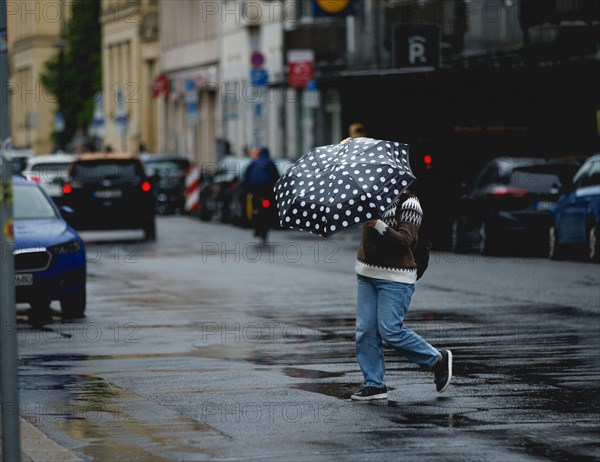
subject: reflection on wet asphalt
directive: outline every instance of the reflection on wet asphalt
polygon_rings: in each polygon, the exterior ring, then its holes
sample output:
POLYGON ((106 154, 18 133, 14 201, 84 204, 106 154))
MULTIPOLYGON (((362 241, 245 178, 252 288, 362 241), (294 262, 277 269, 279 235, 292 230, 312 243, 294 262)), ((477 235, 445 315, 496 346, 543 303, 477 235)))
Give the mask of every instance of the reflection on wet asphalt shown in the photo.
POLYGON ((305 257, 298 259, 274 250, 256 261, 240 253, 249 240, 250 231, 177 217, 162 217, 159 221, 159 240, 155 243, 89 243, 95 255, 89 266, 87 317, 80 320, 61 320, 56 304, 52 319, 40 322, 30 319, 25 307, 18 307, 22 416, 85 460, 101 461, 226 460, 464 460, 469 461, 600 460, 599 334, 598 298, 591 283, 600 282, 593 266, 573 263, 562 265, 574 282, 555 277, 554 262, 543 260, 528 263, 529 282, 524 283, 522 264, 509 259, 485 263, 481 260, 435 262, 418 287, 406 323, 434 345, 453 349, 455 381, 445 394, 436 393, 431 374, 405 361, 386 347, 388 400, 366 403, 352 403, 348 396, 361 386, 362 376, 354 358, 355 238, 342 238, 336 242, 335 262, 322 259, 324 241, 286 232, 273 233, 272 249, 295 248, 305 257), (547 294, 558 284, 566 284, 555 300, 572 299, 574 304, 552 303, 547 294), (226 242, 225 251, 213 252, 226 242))

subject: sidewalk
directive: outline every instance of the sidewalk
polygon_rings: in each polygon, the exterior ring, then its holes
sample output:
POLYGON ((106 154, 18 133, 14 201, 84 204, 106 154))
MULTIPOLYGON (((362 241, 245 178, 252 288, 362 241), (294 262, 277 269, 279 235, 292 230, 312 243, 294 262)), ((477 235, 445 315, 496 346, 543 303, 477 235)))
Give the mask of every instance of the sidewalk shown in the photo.
MULTIPOLYGON (((70 451, 49 438, 45 435, 32 424, 21 418, 21 425, 20 429, 21 435, 21 462, 82 462, 83 460, 70 451)), ((0 461, 5 462, 12 462, 14 461, 3 460, 1 452, 1 444, 0 446, 0 461)), ((1 435, 1 427, 0 429, 0 437, 1 435)))

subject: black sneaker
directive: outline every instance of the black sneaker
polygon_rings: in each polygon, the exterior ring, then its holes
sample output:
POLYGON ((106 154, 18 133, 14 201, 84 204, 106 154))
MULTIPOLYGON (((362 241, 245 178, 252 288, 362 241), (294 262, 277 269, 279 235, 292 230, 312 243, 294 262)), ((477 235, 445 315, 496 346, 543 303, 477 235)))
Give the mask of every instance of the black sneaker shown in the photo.
POLYGON ((361 401, 372 400, 387 399, 387 389, 385 386, 381 387, 374 387, 368 386, 364 387, 355 393, 351 395, 351 400, 357 400, 361 401))
POLYGON ((449 350, 441 350, 442 359, 437 362, 433 367, 433 371, 435 376, 434 381, 436 385, 437 391, 441 393, 447 389, 450 384, 452 377, 452 352, 449 350))

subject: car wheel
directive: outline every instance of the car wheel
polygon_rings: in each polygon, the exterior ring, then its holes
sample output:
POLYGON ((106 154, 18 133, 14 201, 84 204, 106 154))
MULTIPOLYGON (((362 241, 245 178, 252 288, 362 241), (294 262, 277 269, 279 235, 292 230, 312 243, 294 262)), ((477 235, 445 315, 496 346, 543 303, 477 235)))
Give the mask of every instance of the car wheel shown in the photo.
POLYGON ((201 204, 199 215, 200 220, 203 221, 210 221, 212 217, 212 212, 205 207, 204 208, 201 204))
POLYGON ((29 302, 29 304, 31 307, 31 317, 38 319, 52 319, 52 312, 50 309, 50 300, 42 299, 36 299, 29 302))
POLYGON ((484 221, 482 222, 478 231, 479 237, 478 247, 477 249, 479 254, 484 255, 489 254, 489 246, 488 241, 487 228, 484 221))
POLYGON ((60 300, 61 306, 61 312, 63 317, 68 318, 79 318, 84 316, 86 305, 86 288, 80 290, 68 293, 60 300))
POLYGON ((563 251, 562 246, 558 243, 558 239, 555 226, 551 225, 548 232, 548 257, 553 260, 559 260, 563 259, 563 251))
POLYGON ((221 209, 220 217, 219 221, 222 223, 230 223, 231 219, 230 212, 230 207, 229 202, 225 201, 226 202, 223 202, 220 209, 221 209))
POLYGON ((593 224, 588 227, 586 249, 587 249, 586 256, 586 260, 592 262, 600 262, 600 252, 598 234, 598 230, 597 225, 593 224))
POLYGON ((505 254, 505 249, 501 248, 499 239, 495 236, 490 227, 486 222, 482 222, 479 229, 479 243, 477 248, 478 252, 482 255, 492 256, 501 255, 505 254))
POLYGON ((462 226, 461 226, 458 218, 452 223, 451 232, 451 250, 455 253, 464 253, 464 238, 462 226))
POLYGON ((168 212, 168 206, 165 204, 161 203, 156 205, 156 212, 160 215, 166 215, 168 212))
POLYGON ((156 240, 156 225, 155 218, 153 217, 145 224, 144 229, 144 239, 147 241, 152 241, 156 240))

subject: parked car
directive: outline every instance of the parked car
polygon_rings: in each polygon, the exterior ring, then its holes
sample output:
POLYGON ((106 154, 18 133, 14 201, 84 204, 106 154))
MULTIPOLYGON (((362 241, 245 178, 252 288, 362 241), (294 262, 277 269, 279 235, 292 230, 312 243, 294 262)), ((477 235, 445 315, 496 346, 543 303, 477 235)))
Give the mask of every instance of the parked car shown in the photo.
POLYGON ((579 165, 577 162, 552 159, 507 157, 500 157, 492 160, 485 165, 477 177, 471 190, 460 198, 457 216, 452 226, 452 247, 455 252, 474 251, 485 254, 504 254, 523 249, 536 254, 546 251, 548 231, 551 219, 550 210, 558 198, 560 188, 569 182, 579 165))
POLYGON ((59 206, 63 204, 63 186, 68 178, 68 169, 75 156, 67 154, 51 154, 47 155, 39 155, 29 158, 23 173, 27 178, 40 184, 54 201, 59 206))
POLYGON ((86 269, 85 246, 83 241, 76 231, 67 224, 56 205, 39 185, 21 176, 14 176, 12 181, 14 189, 14 251, 16 298, 16 303, 29 303, 34 313, 47 312, 52 301, 59 300, 63 317, 82 317, 86 307, 86 269))
MULTIPOLYGON (((242 183, 238 183, 233 189, 231 193, 232 198, 229 202, 229 218, 231 223, 237 226, 244 227, 250 227, 251 225, 248 215, 247 192, 242 183)), ((280 177, 284 175, 294 164, 294 162, 285 158, 275 158, 273 160, 278 170, 280 177)), ((276 214, 271 228, 280 228, 280 223, 276 214)))
POLYGON ((552 209, 552 223, 549 230, 548 247, 549 258, 556 259, 565 258, 570 254, 588 261, 600 262, 600 152, 587 158, 575 175, 571 185, 565 188, 552 209))
POLYGON ((116 153, 92 153, 81 155, 71 164, 68 181, 63 187, 65 203, 75 211, 69 220, 76 229, 125 229, 140 228, 144 230, 146 240, 156 239, 154 183, 156 179, 147 175, 139 158, 130 154, 116 153))
POLYGON ((200 205, 199 216, 201 220, 206 221, 216 218, 225 223, 230 221, 230 204, 233 198, 234 192, 243 177, 245 170, 252 160, 251 158, 228 155, 219 161, 216 166, 213 173, 203 172, 201 176, 200 199, 200 205))
POLYGON ((190 165, 190 161, 186 158, 182 156, 167 154, 157 154, 145 153, 140 155, 149 176, 157 175, 157 181, 155 185, 154 192, 156 203, 156 212, 161 215, 177 213, 183 213, 185 209, 185 184, 187 171, 190 165))

